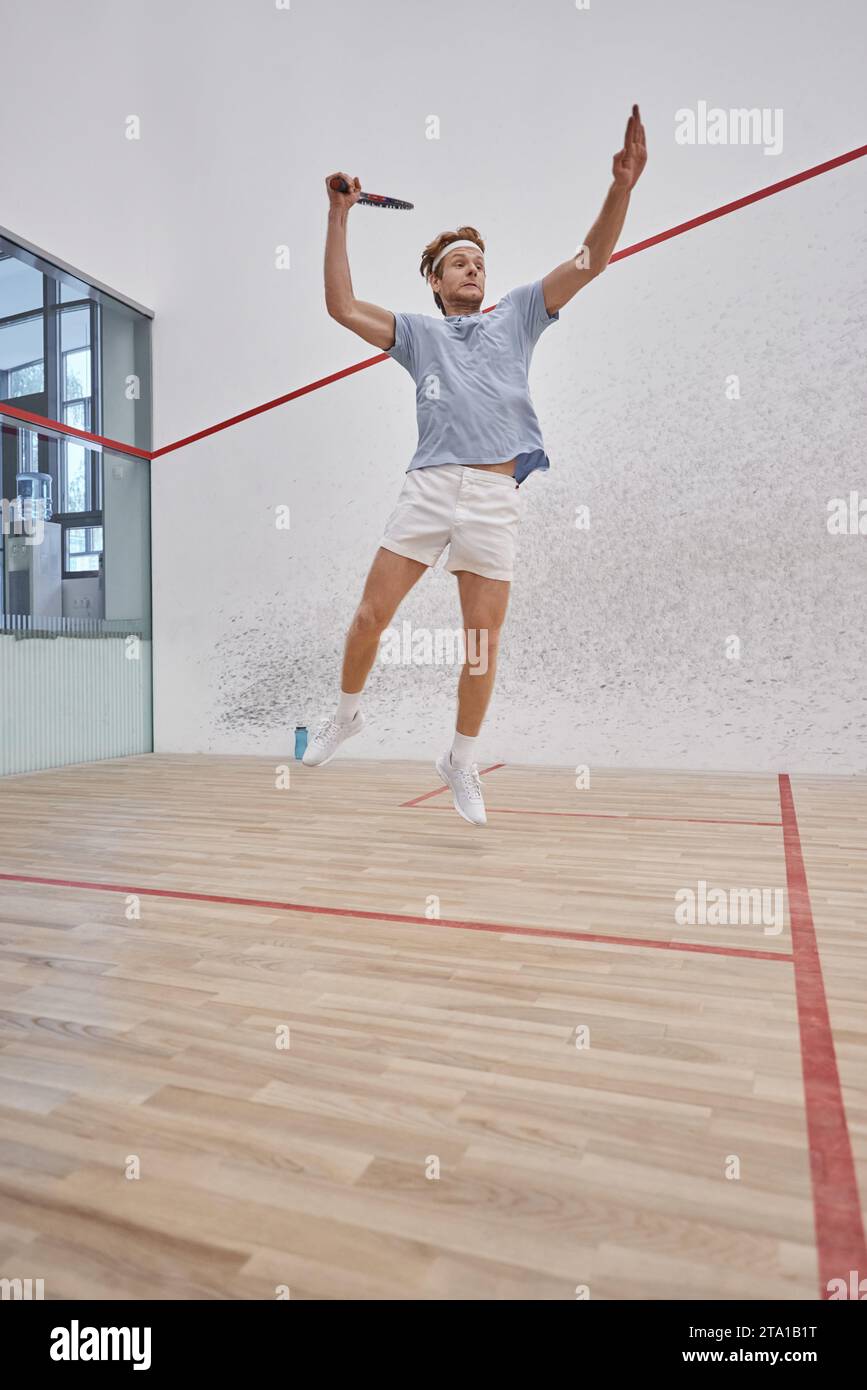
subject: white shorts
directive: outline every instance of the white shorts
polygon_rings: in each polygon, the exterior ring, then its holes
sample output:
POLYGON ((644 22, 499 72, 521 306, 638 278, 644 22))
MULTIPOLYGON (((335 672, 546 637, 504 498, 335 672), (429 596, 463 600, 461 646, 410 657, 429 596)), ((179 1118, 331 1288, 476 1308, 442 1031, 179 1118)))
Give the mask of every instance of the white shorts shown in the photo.
POLYGON ((464 570, 492 579, 512 581, 517 527, 521 511, 520 490, 511 476, 485 467, 445 464, 409 470, 380 542, 382 548, 433 567, 448 544, 449 554, 445 569, 453 573, 464 570))

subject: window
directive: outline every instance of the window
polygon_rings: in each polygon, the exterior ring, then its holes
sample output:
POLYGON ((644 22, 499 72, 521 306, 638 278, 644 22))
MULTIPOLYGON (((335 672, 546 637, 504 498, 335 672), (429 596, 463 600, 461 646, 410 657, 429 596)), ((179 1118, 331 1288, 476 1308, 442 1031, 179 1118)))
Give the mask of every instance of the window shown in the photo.
POLYGON ((5 399, 11 401, 19 397, 40 394, 44 391, 44 361, 40 360, 9 369, 5 399))
MULTIPOLYGON (((94 414, 91 337, 91 306, 78 306, 60 311, 60 386, 61 418, 63 422, 84 430, 91 430, 94 414)), ((59 511, 64 514, 98 511, 101 505, 100 488, 100 459, 98 453, 77 442, 67 440, 62 443, 60 453, 61 474, 59 492, 59 511)))
POLYGON ((20 471, 39 471, 38 436, 36 430, 21 428, 18 432, 18 454, 20 462, 20 471))
POLYGON ((88 460, 90 452, 83 444, 65 441, 63 447, 63 472, 61 490, 60 510, 65 514, 95 510, 91 504, 90 470, 88 460))
POLYGON ((65 529, 66 549, 64 569, 67 574, 98 573, 100 558, 103 548, 103 529, 100 524, 78 527, 70 526, 65 529))
POLYGON ((22 397, 41 395, 45 391, 44 368, 44 306, 43 275, 37 270, 0 249, 0 400, 16 401, 22 397))
MULTIPOLYGON (((18 472, 47 474, 51 480, 52 521, 57 525, 61 544, 48 557, 52 580, 63 580, 63 605, 73 607, 86 596, 93 604, 91 577, 108 570, 115 580, 110 622, 149 618, 148 536, 142 522, 149 505, 149 471, 145 462, 126 465, 120 472, 105 462, 109 455, 91 441, 27 423, 11 414, 12 407, 60 423, 65 429, 120 439, 144 449, 150 448, 150 322, 148 316, 67 270, 53 265, 34 248, 23 246, 0 233, 0 498, 15 498, 18 472), (129 376, 135 376, 140 388, 134 398, 124 390, 129 376), (114 521, 105 528, 106 492, 114 521), (122 620, 117 617, 119 605, 126 609, 122 620)), ((4 546, 0 533, 0 631, 4 606, 4 546)), ((105 618, 105 591, 94 605, 99 617, 105 618)), ((32 602, 54 606, 56 587, 45 597, 32 602)))

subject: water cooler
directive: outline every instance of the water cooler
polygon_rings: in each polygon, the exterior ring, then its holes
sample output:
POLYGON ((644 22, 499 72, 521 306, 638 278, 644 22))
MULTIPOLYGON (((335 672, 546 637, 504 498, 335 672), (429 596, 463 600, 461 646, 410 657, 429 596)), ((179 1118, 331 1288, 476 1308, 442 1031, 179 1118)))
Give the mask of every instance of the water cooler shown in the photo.
POLYGON ((62 526, 51 521, 51 476, 43 473, 21 472, 16 475, 17 496, 15 510, 21 525, 13 523, 8 527, 4 545, 5 585, 5 611, 12 615, 38 616, 62 616, 62 526))

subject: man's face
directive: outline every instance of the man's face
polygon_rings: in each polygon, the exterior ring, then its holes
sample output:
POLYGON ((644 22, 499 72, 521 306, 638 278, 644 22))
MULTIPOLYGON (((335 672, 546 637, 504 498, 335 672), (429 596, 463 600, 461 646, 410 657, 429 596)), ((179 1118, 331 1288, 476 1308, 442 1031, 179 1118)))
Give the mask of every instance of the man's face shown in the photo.
POLYGON ((437 273, 431 277, 432 288, 440 295, 447 312, 458 314, 477 311, 483 301, 485 284, 484 253, 478 248, 460 248, 447 254, 440 263, 437 273))

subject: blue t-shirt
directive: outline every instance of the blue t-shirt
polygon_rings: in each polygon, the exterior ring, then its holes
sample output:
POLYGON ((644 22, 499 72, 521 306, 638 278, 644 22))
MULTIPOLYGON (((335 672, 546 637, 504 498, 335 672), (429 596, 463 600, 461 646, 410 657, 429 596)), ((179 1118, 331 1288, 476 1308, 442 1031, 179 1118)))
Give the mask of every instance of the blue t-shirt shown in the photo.
POLYGON ((410 373, 416 384, 418 446, 407 470, 445 464, 491 464, 516 459, 515 480, 520 484, 533 470, 550 468, 529 391, 528 370, 534 346, 545 327, 559 319, 559 313, 547 314, 541 280, 518 287, 504 296, 490 312, 447 317, 395 312, 395 344, 386 351, 410 373))

